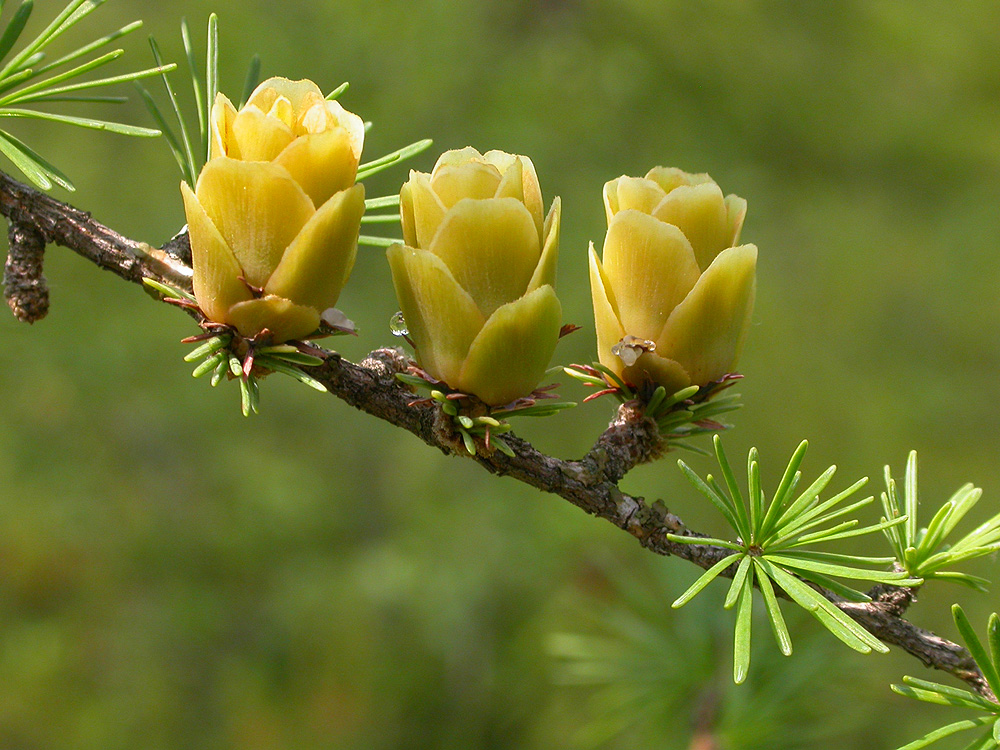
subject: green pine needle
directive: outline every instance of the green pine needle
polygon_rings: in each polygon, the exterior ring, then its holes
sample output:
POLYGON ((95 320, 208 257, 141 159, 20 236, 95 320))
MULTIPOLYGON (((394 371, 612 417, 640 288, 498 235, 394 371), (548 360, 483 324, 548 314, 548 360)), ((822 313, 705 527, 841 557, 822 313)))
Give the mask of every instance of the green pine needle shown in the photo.
MULTIPOLYGON (((209 15, 206 51, 206 100, 204 104, 209 115, 219 91, 218 72, 219 43, 218 36, 218 16, 214 13, 209 15)), ((206 161, 210 152, 210 127, 206 127, 203 139, 203 153, 206 161)))
POLYGON ((326 98, 328 100, 334 100, 338 99, 341 95, 347 91, 349 87, 349 82, 345 81, 327 95, 326 98))
POLYGON ((398 194, 369 199, 365 199, 365 207, 366 211, 384 208, 395 207, 400 205, 400 199, 398 194))
POLYGON ((423 139, 369 162, 359 166, 356 179, 360 181, 389 167, 396 163, 404 161, 413 157, 428 149, 434 142, 430 139, 423 139))
MULTIPOLYGON (((188 130, 175 93, 165 72, 160 75, 179 129, 179 141, 185 156, 186 171, 190 185, 195 185, 199 165, 195 164, 195 148, 188 130)), ((154 59, 158 66, 162 66, 162 57, 157 43, 154 38, 150 36, 149 41, 154 59)))
MULTIPOLYGON (((963 708, 987 713, 987 715, 952 723, 935 730, 904 746, 898 750, 917 750, 928 746, 939 740, 965 730, 989 727, 987 731, 976 737, 966 748, 1000 749, 1000 703, 965 689, 945 685, 908 676, 903 676, 903 685, 893 684, 890 688, 900 695, 933 704, 963 708)), ((989 649, 985 648, 973 629, 962 608, 956 604, 952 609, 954 620, 971 654, 995 696, 1000 686, 1000 615, 994 613, 990 616, 987 628, 989 649)), ((915 491, 916 486, 914 469, 914 480, 906 489, 915 491)))
POLYGON ((358 239, 358 244, 363 245, 386 248, 394 244, 400 243, 402 240, 395 238, 390 238, 365 235, 360 235, 358 239))
POLYGON ((251 58, 245 78, 242 96, 241 95, 240 108, 244 105, 260 82, 261 64, 261 59, 258 54, 254 54, 251 58))
POLYGON ((209 105, 204 100, 204 83, 196 60, 194 48, 191 40, 190 33, 186 18, 181 18, 181 35, 189 72, 192 83, 192 87, 199 128, 200 144, 208 143, 208 132, 207 117, 209 105))
MULTIPOLYGON (((103 4, 104 0, 71 0, 41 32, 12 56, 11 51, 18 43, 33 9, 33 0, 24 0, 8 20, 0 34, 0 60, 5 60, 0 71, 0 118, 40 119, 126 135, 148 137, 159 135, 161 131, 114 122, 11 106, 33 102, 60 103, 89 102, 118 103, 127 100, 120 96, 109 96, 90 93, 96 89, 142 79, 173 69, 173 64, 102 78, 82 80, 87 74, 114 61, 124 54, 121 48, 106 52, 46 78, 44 75, 96 52, 110 43, 141 27, 141 21, 133 22, 77 48, 42 66, 49 45, 103 4)), ((57 185, 72 191, 73 185, 62 172, 4 129, 0 129, 0 150, 30 181, 45 191, 57 185)))
POLYGON ((672 606, 681 607, 729 567, 737 565, 723 608, 737 608, 734 678, 738 683, 745 679, 749 661, 750 614, 753 598, 750 593, 755 581, 763 596, 766 610, 779 650, 787 656, 791 651, 791 640, 774 591, 777 586, 794 602, 808 611, 847 646, 864 653, 887 651, 887 647, 806 582, 814 583, 850 601, 866 601, 869 597, 836 579, 844 579, 904 586, 918 585, 922 580, 888 568, 894 558, 860 556, 806 549, 810 544, 895 528, 906 521, 906 516, 868 526, 860 526, 856 519, 842 520, 845 515, 872 502, 873 497, 844 505, 866 480, 862 480, 825 500, 820 498, 835 474, 832 466, 807 487, 796 494, 807 444, 803 440, 790 459, 777 489, 769 501, 761 483, 757 449, 750 449, 747 462, 747 492, 742 491, 717 434, 714 443, 722 484, 709 474, 704 480, 682 461, 677 464, 693 486, 717 508, 735 532, 735 541, 669 534, 668 539, 678 543, 712 545, 733 550, 701 576, 672 606))
POLYGON ((75 187, 63 173, 21 141, 8 133, 0 131, 0 150, 32 182, 44 190, 50 189, 54 183, 70 191, 74 191, 75 187))
MULTIPOLYGON (((0 60, 6 57, 18 40, 22 31, 30 16, 33 8, 33 0, 23 0, 8 23, 0 39, 0 60)), ((3 73, 9 72, 4 68, 3 73)), ((0 74, 0 78, 4 77, 0 74)))
POLYGON ((395 214, 372 215, 367 215, 362 217, 361 222, 362 224, 373 223, 398 223, 400 220, 400 214, 394 213, 395 214))
POLYGON ((995 515, 957 541, 948 543, 948 537, 981 498, 982 490, 969 483, 961 487, 935 513, 926 528, 920 528, 917 516, 918 501, 917 452, 912 450, 907 461, 902 498, 889 467, 885 467, 886 491, 881 494, 884 515, 882 520, 899 518, 905 513, 907 517, 906 524, 884 529, 884 533, 899 564, 912 576, 927 579, 951 580, 974 588, 983 589, 987 582, 980 578, 944 569, 961 562, 990 554, 1000 550, 1000 514, 995 515))
POLYGON ((326 386, 315 378, 299 369, 298 367, 284 362, 272 356, 264 356, 256 360, 261 366, 279 373, 284 374, 320 392, 327 392, 326 386))

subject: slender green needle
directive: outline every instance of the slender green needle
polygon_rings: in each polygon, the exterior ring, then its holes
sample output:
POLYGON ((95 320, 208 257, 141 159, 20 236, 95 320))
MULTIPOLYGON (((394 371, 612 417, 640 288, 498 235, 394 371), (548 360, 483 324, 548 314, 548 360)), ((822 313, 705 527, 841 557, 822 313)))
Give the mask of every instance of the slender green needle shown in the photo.
POLYGON ((251 58, 245 78, 244 82, 243 91, 241 98, 240 107, 242 107, 250 97, 260 81, 261 61, 259 54, 254 54, 251 58))
POLYGON ((667 396, 666 389, 662 386, 657 387, 652 396, 645 406, 645 413, 655 417, 657 411, 667 396))
POLYGON ((54 182, 69 191, 74 191, 75 187, 65 175, 53 165, 11 134, 0 131, 0 150, 26 177, 43 190, 49 190, 54 182))
POLYGON ((147 109, 160 129, 180 169, 182 176, 193 188, 195 184, 193 176, 188 173, 187 165, 181 145, 152 95, 141 84, 135 83, 147 109))
POLYGON ((1000 696, 1000 674, 998 674, 997 666, 992 660, 976 634, 964 610, 956 603, 952 608, 953 617, 970 653, 976 661, 995 696, 1000 696))
POLYGON ((699 389, 697 385, 691 385, 672 394, 663 400, 662 408, 668 408, 673 406, 694 396, 699 389))
POLYGON ((294 365, 303 366, 319 366, 323 364, 325 360, 321 358, 301 352, 296 351, 294 352, 282 353, 269 355, 269 358, 277 359, 294 365))
POLYGON ((768 537, 775 528, 792 519, 811 508, 815 504, 820 493, 824 490, 831 480, 836 470, 836 466, 831 466, 825 471, 805 490, 794 501, 782 508, 773 503, 769 508, 762 526, 762 534, 764 538, 768 537))
MULTIPOLYGON (((951 706, 981 710, 985 707, 973 700, 967 695, 963 696, 943 692, 937 687, 946 687, 935 683, 925 683, 936 687, 928 688, 918 685, 910 684, 913 678, 906 676, 903 681, 908 684, 891 686, 894 691, 901 695, 936 705, 951 706)), ((988 709, 996 708, 989 706, 984 706, 988 709)))
POLYGON ((140 19, 129 24, 66 55, 44 66, 35 69, 35 75, 39 75, 53 69, 86 55, 142 27, 143 23, 140 19))
POLYGON ((327 391, 326 386, 311 376, 295 367, 269 358, 266 367, 275 371, 289 376, 316 390, 323 392, 327 391))
POLYGON ((26 59, 19 64, 16 70, 11 72, 21 73, 26 71, 34 75, 33 68, 43 61, 46 56, 44 52, 37 52, 26 59))
POLYGON ((238 378, 241 392, 241 409, 244 416, 247 417, 251 414, 251 400, 250 389, 246 377, 242 375, 238 378))
POLYGON ((657 419, 657 423, 662 432, 676 426, 683 425, 690 422, 694 415, 692 411, 688 409, 677 409, 668 411, 664 416, 657 419))
POLYGON ((9 140, 7 136, 0 131, 0 149, 23 174, 34 184, 42 190, 51 190, 52 183, 46 172, 36 160, 31 158, 9 140))
POLYGON ((183 290, 172 287, 145 276, 142 280, 143 284, 157 291, 167 297, 178 299, 185 299, 192 302, 196 302, 195 296, 183 290))
POLYGON ((964 585, 982 592, 986 593, 991 582, 987 579, 969 574, 947 571, 938 572, 936 571, 931 571, 921 568, 920 574, 926 579, 930 578, 944 580, 964 585))
POLYGON ((362 216, 361 222, 362 224, 375 223, 399 223, 401 216, 398 214, 370 215, 362 216))
MULTIPOLYGON (((755 449, 751 449, 750 454, 754 459, 748 463, 748 489, 750 513, 750 527, 755 532, 763 515, 764 499, 761 485, 759 463, 756 458, 757 454, 755 449)), ((753 538, 752 541, 763 543, 766 540, 753 538)))
POLYGON ((229 368, 227 359, 223 358, 219 362, 212 376, 211 381, 212 387, 216 387, 219 384, 229 368))
MULTIPOLYGON (((877 565, 887 565, 892 563, 896 559, 893 557, 865 556, 849 554, 845 554, 811 550, 795 550, 795 556, 800 558, 821 561, 837 563, 853 564, 862 563, 877 565)), ((777 551, 772 547, 768 547, 769 551, 777 551)))
POLYGON ((216 352, 225 347, 230 343, 231 337, 226 335, 214 337, 201 344, 190 352, 184 357, 184 361, 189 362, 197 360, 216 352))
POLYGON ((194 50, 186 18, 181 19, 181 31, 182 41, 188 66, 188 70, 191 77, 194 100, 198 119, 200 142, 207 143, 208 136, 206 119, 207 109, 204 99, 203 84, 201 79, 200 68, 196 63, 194 50))
POLYGON ((31 42, 26 46, 0 70, 0 79, 13 70, 17 70, 24 61, 34 55, 54 39, 91 12, 104 2, 104 0, 72 0, 45 29, 31 42))
POLYGON ((934 570, 943 565, 948 564, 955 564, 963 561, 980 557, 997 551, 996 545, 987 547, 974 547, 956 552, 954 548, 943 551, 934 555, 919 564, 921 569, 934 570))
MULTIPOLYGON (((117 49, 106 53, 69 70, 24 88, 19 93, 26 94, 66 80, 72 79, 92 70, 110 63, 124 54, 124 49, 117 49)), ((55 66, 56 62, 43 69, 35 70, 36 75, 55 66)), ((89 82, 92 84, 97 82, 89 82)))
MULTIPOLYGON (((7 24, 2 35, 0 35, 0 61, 8 54, 20 36, 31 14, 33 7, 33 0, 23 0, 23 1, 7 24)), ((6 66, 0 74, 0 80, 10 70, 12 66, 6 66)))
POLYGON ((551 415, 576 406, 575 402, 554 402, 552 403, 538 404, 533 406, 497 412, 505 417, 513 416, 524 417, 542 417, 551 415))
POLYGON ((259 413, 259 402, 260 398, 259 389, 259 380, 252 375, 247 378, 247 382, 250 399, 250 408, 253 413, 259 413))
POLYGON ((428 149, 434 142, 430 139, 422 139, 372 161, 359 166, 356 179, 360 181, 387 168, 393 164, 410 158, 428 149))
POLYGON ((471 456, 476 456, 477 451, 474 439, 468 432, 467 430, 460 428, 459 432, 463 440, 464 446, 467 452, 471 456))
MULTIPOLYGON (((30 100, 28 96, 46 88, 81 75, 115 60, 124 54, 124 50, 118 49, 107 53, 72 69, 25 87, 0 99, 0 105, 16 101, 30 100)), ((84 87, 98 82, 84 82, 77 87, 84 87)), ((58 92, 62 89, 53 89, 58 92)))
MULTIPOLYGON (((853 528, 843 531, 832 529, 825 530, 801 537, 799 541, 805 543, 819 541, 830 541, 864 535, 885 529, 887 527, 901 524, 905 522, 905 519, 896 519, 892 521, 885 521, 868 526, 853 528)), ((846 522, 840 525, 845 527, 849 524, 853 527, 857 523, 856 522, 846 522)))
POLYGON ((627 399, 631 399, 633 395, 631 390, 618 375, 607 367, 598 363, 593 363, 593 368, 599 371, 606 377, 607 381, 615 386, 622 391, 622 395, 627 399))
MULTIPOLYGON (((804 530, 838 517, 843 514, 843 511, 831 512, 833 508, 855 493, 868 482, 867 478, 862 478, 844 490, 825 501, 812 503, 794 513, 786 512, 777 522, 771 530, 784 536, 793 533, 800 533, 804 530), (812 523, 814 519, 819 523, 812 523)), ((873 498, 869 497, 857 502, 852 508, 859 508, 872 502, 873 498)))
POLYGON ((733 678, 735 684, 742 684, 747 676, 751 657, 750 648, 751 639, 753 576, 746 576, 743 580, 739 595, 734 636, 734 669, 733 678))
POLYGON ((31 69, 27 69, 1 79, 0 80, 0 93, 7 91, 15 87, 24 81, 33 77, 34 73, 31 69))
POLYGON ((175 68, 174 63, 154 68, 102 79, 97 79, 69 85, 35 91, 36 87, 47 84, 51 79, 13 93, 0 100, 0 105, 42 100, 50 96, 113 85, 120 83, 138 80, 162 74, 175 68))
POLYGON ((792 646, 791 639, 771 582, 757 558, 753 558, 756 571, 756 579, 764 600, 765 605, 771 624, 775 639, 782 654, 788 657, 792 652, 792 646))
POLYGON ((366 211, 397 206, 400 204, 399 194, 387 196, 369 199, 365 199, 365 207, 366 211))
POLYGON ((987 637, 992 663, 1000 668, 1000 614, 993 612, 989 619, 987 629, 987 637))
POLYGON ((732 528, 739 530, 739 525, 735 511, 731 506, 732 501, 716 492, 704 481, 682 460, 678 460, 678 465, 683 473, 697 490, 710 500, 723 515, 732 528))
MULTIPOLYGON (((965 730, 985 726, 996 719, 992 716, 986 716, 978 718, 960 721, 935 730, 917 740, 899 748, 898 750, 920 750, 939 740, 965 730)), ((908 693, 898 691, 894 684, 893 690, 909 697, 908 693)))
MULTIPOLYGON (((708 451, 698 446, 692 445, 679 439, 677 440, 668 440, 668 443, 671 447, 690 452, 706 457, 710 457, 711 455, 708 451)), ((686 437, 682 435, 681 437, 686 437)))
POLYGON ((839 581, 835 578, 816 572, 798 570, 797 573, 800 577, 821 587, 825 588, 848 601, 863 603, 870 602, 872 597, 839 581))
POLYGON ((909 676, 904 676, 903 680, 906 685, 936 694, 952 700, 945 701, 945 703, 973 708, 995 711, 1000 709, 1000 705, 970 691, 960 688, 909 676))
POLYGON ((954 505, 955 509, 949 518, 944 529, 943 536, 947 536, 961 520, 976 504, 982 495, 982 490, 969 483, 959 489, 949 501, 954 505))
POLYGON ((741 522, 735 527, 746 543, 753 543, 753 532, 757 528, 749 526, 745 510, 743 508, 743 499, 734 474, 724 451, 721 438, 715 434, 713 442, 716 458, 725 483, 729 491, 735 517, 741 522))
POLYGON ((507 456, 513 458, 515 454, 508 444, 501 438, 496 436, 491 436, 491 444, 507 456))
POLYGON ((735 553, 725 557, 706 571, 679 597, 672 604, 672 608, 679 608, 683 606, 697 595, 723 571, 731 565, 737 558, 741 557, 741 553, 735 553))
POLYGON ((199 378, 217 369, 218 365, 226 361, 227 357, 226 352, 218 352, 205 360, 196 367, 192 374, 194 378, 199 378))
POLYGON ((933 552, 939 545, 946 533, 948 519, 955 512, 955 505, 949 501, 940 507, 928 525, 920 542, 917 548, 918 552, 925 556, 933 552))
POLYGON ((818 526, 829 523, 842 516, 850 514, 872 502, 873 498, 869 497, 843 507, 831 512, 825 512, 831 507, 830 500, 824 503, 784 524, 778 526, 774 532, 777 536, 773 541, 769 541, 769 546, 773 548, 782 546, 791 540, 800 538, 805 532, 818 526))
POLYGON ((847 645, 856 650, 867 653, 874 649, 884 652, 888 651, 887 647, 858 625, 821 595, 810 587, 777 565, 774 565, 762 557, 760 564, 764 566, 766 574, 782 588, 797 604, 813 614, 827 629, 847 645))
POLYGON ((810 559, 804 559, 792 554, 777 554, 769 553, 765 556, 769 561, 787 568, 793 568, 797 570, 812 571, 826 575, 859 580, 863 580, 887 583, 898 583, 905 580, 905 574, 889 571, 868 570, 810 559))
POLYGON ((713 491, 717 497, 725 499, 728 507, 732 508, 737 524, 735 530, 741 539, 746 540, 747 545, 753 543, 752 535, 753 531, 748 522, 743 501, 741 496, 737 495, 735 499, 728 497, 712 475, 707 475, 706 479, 706 483, 713 491))
MULTIPOLYGON (((190 184, 193 186, 199 170, 194 158, 195 149, 184 118, 179 106, 176 95, 165 72, 161 74, 161 79, 165 88, 179 128, 179 140, 185 155, 189 175, 191 180, 190 184)), ((151 35, 149 42, 157 66, 162 66, 162 57, 157 43, 151 35)))
POLYGON ((562 371, 566 374, 581 382, 594 386, 599 386, 606 387, 606 383, 603 379, 583 373, 568 367, 562 367, 562 371))
POLYGON ((742 553, 746 552, 745 547, 736 543, 718 538, 699 536, 676 535, 669 532, 665 537, 669 540, 677 543, 690 544, 696 544, 708 546, 715 546, 733 550, 742 553))
POLYGON ((85 95, 75 96, 47 95, 43 97, 39 97, 39 100, 49 103, 58 102, 69 102, 108 103, 121 104, 128 102, 128 97, 122 96, 103 96, 95 95, 91 96, 85 95))
POLYGON ((991 730, 987 730, 978 740, 974 741, 965 747, 963 750, 994 750, 997 746, 997 742, 994 738, 994 732, 991 730))
POLYGON ((380 237, 365 235, 360 235, 358 239, 358 244, 379 247, 388 247, 394 244, 401 243, 400 239, 380 237))
POLYGON ((917 522, 918 489, 917 474, 917 451, 911 451, 908 457, 905 474, 905 486, 904 491, 905 511, 911 520, 907 522, 906 529, 907 540, 911 543, 916 539, 918 529, 917 522))
MULTIPOLYGON (((205 105, 208 109, 209 116, 219 90, 218 81, 218 16, 213 12, 209 17, 208 24, 206 62, 206 101, 205 105)), ((203 140, 204 157, 207 161, 210 152, 209 144, 210 128, 206 128, 205 136, 203 140)))
POLYGON ((5 108, 0 110, 0 117, 21 117, 51 121, 80 126, 85 128, 105 131, 126 135, 145 137, 155 137, 162 133, 158 130, 87 118, 75 117, 24 109, 5 108))
MULTIPOLYGON (((735 605, 740 595, 752 565, 752 560, 750 555, 745 555, 741 560, 734 575, 724 603, 724 609, 730 609, 735 605)), ((752 585, 752 576, 751 578, 751 587, 752 585)))
POLYGON ((784 505, 790 492, 796 475, 808 449, 808 441, 804 440, 797 447, 787 465, 772 502, 780 506, 784 505))
POLYGON ((327 95, 326 98, 328 100, 335 100, 341 96, 349 87, 349 82, 345 81, 327 95))

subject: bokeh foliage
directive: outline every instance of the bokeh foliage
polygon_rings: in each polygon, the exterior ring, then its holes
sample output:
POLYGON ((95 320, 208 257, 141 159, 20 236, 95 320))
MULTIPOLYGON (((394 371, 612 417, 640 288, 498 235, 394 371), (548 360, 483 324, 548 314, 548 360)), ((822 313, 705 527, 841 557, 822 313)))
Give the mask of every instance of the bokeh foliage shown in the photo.
MULTIPOLYGON (((559 665, 547 650, 552 634, 583 629, 579 613, 597 593, 628 612, 630 605, 593 570, 610 566, 619 577, 693 576, 680 562, 655 560, 626 536, 563 503, 440 454, 332 399, 274 378, 264 384, 261 417, 244 421, 228 394, 191 380, 178 339, 193 332, 188 318, 55 248, 46 260, 54 309, 32 328, 0 316, 0 746, 25 749, 130 748, 577 748, 593 715, 578 686, 558 685, 559 665)), ((781 477, 766 474, 808 436, 811 472, 836 462, 845 476, 878 476, 884 463, 899 467, 911 447, 921 454, 921 496, 933 509, 965 480, 985 489, 972 524, 997 511, 1000 406, 993 397, 1000 360, 997 300, 1000 175, 1000 5, 990 1, 855 0, 833 3, 650 0, 451 3, 437 0, 175 3, 116 0, 100 10, 109 28, 142 17, 169 59, 181 60, 178 17, 187 14, 198 45, 210 9, 221 15, 221 86, 238 96, 249 56, 261 52, 264 75, 309 76, 326 89, 351 80, 343 105, 375 122, 366 154, 379 154, 426 136, 441 150, 469 145, 531 155, 547 198, 563 196, 564 218, 559 282, 566 320, 585 326, 556 350, 559 363, 594 360, 585 262, 587 242, 605 231, 600 189, 606 180, 661 164, 710 173, 724 189, 750 200, 744 237, 761 248, 757 313, 742 363, 744 404, 726 444, 735 456, 760 445, 767 488, 781 477)), ((160 244, 183 224, 175 167, 162 144, 15 122, 10 128, 75 177, 75 203, 132 237, 160 244)), ((935 727, 939 718, 887 690, 904 673, 935 679, 905 655, 853 656, 817 639, 777 666, 811 672, 804 660, 826 657, 849 676, 850 699, 822 681, 794 694, 829 706, 809 728, 810 748, 892 748, 935 727)), ((361 336, 336 343, 353 358, 391 340, 387 322, 396 308, 382 251, 363 251, 339 304, 360 326, 361 336)), ((630 474, 625 489, 664 500, 695 528, 716 535, 724 528, 668 460, 630 474)), ((598 402, 518 429, 550 453, 579 456, 603 427, 612 407, 598 402)), ((992 609, 974 592, 931 584, 911 615, 954 640, 948 605, 958 600, 976 623, 992 609)), ((696 696, 646 720, 677 732, 660 746, 686 748, 699 703, 696 696)), ((406 175, 391 170, 372 179, 372 195, 393 191, 406 175)), ((115 109, 115 117, 151 126, 139 101, 115 109)), ((151 64, 143 39, 128 39, 132 67, 151 64)), ((997 562, 988 558, 967 569, 997 580, 997 562)), ((684 611, 662 618, 680 628, 698 627, 684 611)), ((650 587, 665 611, 678 592, 650 587)), ((36 16, 51 15, 62 3, 39 0, 36 16)), ((728 674, 731 654, 720 644, 717 669, 728 674)), ((578 401, 584 389, 566 382, 562 395, 578 401)), ((754 694, 735 692, 726 700, 751 702, 754 694)), ((638 747, 625 737, 604 747, 638 747)))

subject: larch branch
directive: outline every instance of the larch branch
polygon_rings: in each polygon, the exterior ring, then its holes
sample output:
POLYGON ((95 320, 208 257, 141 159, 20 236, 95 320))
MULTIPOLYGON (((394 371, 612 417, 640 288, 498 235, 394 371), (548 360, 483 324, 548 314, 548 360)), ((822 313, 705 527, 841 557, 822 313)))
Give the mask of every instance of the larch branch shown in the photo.
MULTIPOLYGON (((632 468, 658 455, 662 448, 656 426, 635 407, 626 403, 586 455, 578 460, 564 460, 541 453, 528 442, 509 433, 503 436, 515 453, 511 458, 498 451, 472 458, 491 474, 507 476, 559 497, 631 534, 642 546, 659 555, 681 557, 703 568, 711 567, 730 551, 714 546, 671 542, 666 534, 698 536, 660 502, 647 503, 644 498, 623 493, 617 484, 632 468)), ((6 297, 18 318, 31 322, 46 314, 48 299, 41 268, 43 245, 56 244, 70 249, 104 269, 137 284, 145 277, 187 290, 192 288, 186 235, 178 235, 160 250, 125 237, 96 221, 89 214, 35 190, 0 172, 0 212, 9 220, 11 247, 5 274, 6 297)), ((358 409, 404 429, 447 454, 468 455, 436 405, 429 403, 410 404, 417 399, 409 389, 394 377, 411 363, 398 349, 378 349, 357 365, 333 353, 323 365, 308 370, 330 393, 358 409)), ((971 685, 979 693, 993 698, 986 682, 967 649, 907 622, 903 615, 914 598, 914 590, 883 586, 873 589, 871 603, 844 602, 827 590, 817 589, 883 642, 898 646, 929 666, 949 673, 971 685)))

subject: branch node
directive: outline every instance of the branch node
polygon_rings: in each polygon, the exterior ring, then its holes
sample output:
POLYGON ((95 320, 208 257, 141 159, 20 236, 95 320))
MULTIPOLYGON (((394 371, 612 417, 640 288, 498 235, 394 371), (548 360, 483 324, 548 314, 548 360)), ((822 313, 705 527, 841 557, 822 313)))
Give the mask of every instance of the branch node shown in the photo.
POLYGON ((29 223, 12 221, 8 229, 9 249, 3 275, 4 295, 12 312, 19 320, 30 324, 45 317, 49 308, 49 294, 46 280, 43 274, 43 257, 46 243, 44 235, 37 227, 29 223))

